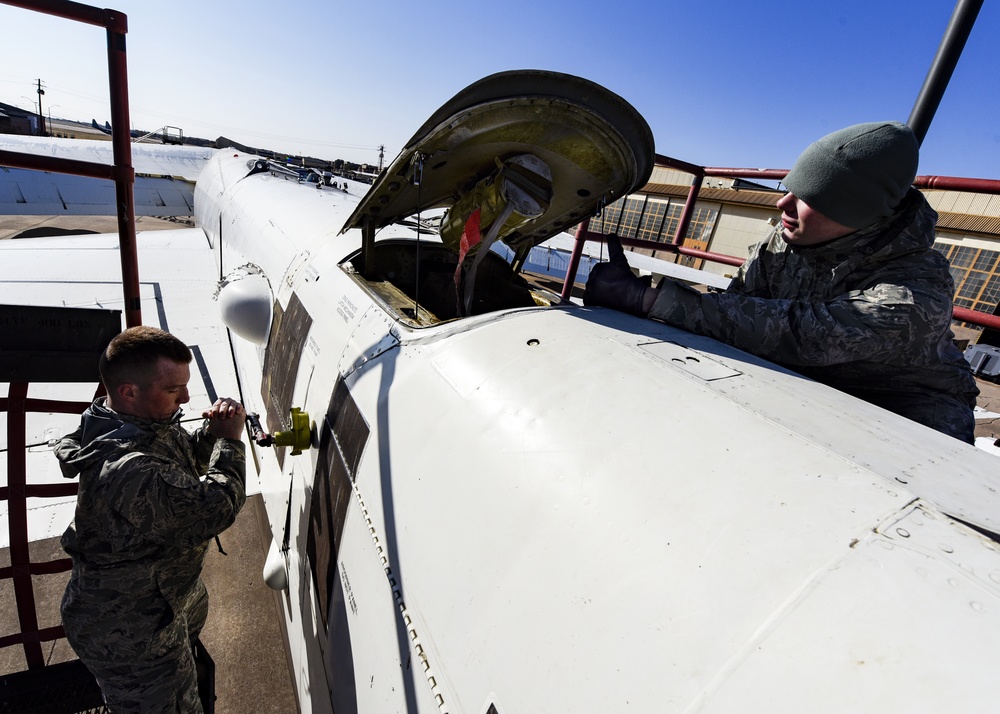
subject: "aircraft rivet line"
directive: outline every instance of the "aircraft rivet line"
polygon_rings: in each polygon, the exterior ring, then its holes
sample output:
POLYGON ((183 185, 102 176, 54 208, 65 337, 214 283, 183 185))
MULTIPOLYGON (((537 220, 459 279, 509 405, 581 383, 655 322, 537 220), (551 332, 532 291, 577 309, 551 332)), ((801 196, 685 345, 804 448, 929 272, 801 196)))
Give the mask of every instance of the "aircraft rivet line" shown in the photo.
POLYGON ((404 623, 405 628, 411 642, 411 646, 420 660, 424 673, 441 714, 449 714, 444 703, 444 697, 437 688, 436 680, 432 673, 430 662, 421 643, 416 629, 412 624, 412 618, 407 611, 406 606, 385 552, 381 544, 374 524, 368 516, 368 512, 359 488, 355 482, 353 489, 358 503, 368 525, 373 544, 391 588, 393 597, 404 623))

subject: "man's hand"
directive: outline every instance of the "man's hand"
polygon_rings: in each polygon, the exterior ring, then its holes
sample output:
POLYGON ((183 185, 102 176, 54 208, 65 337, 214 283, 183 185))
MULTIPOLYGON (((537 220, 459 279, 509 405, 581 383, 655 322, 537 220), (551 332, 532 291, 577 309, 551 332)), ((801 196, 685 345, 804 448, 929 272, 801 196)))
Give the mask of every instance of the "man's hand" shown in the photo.
POLYGON ((609 256, 609 261, 595 266, 591 271, 583 298, 584 305, 607 307, 639 316, 645 316, 649 310, 646 299, 650 286, 651 276, 646 276, 641 278, 634 275, 629 266, 619 239, 616 235, 610 234, 607 241, 609 256))
POLYGON ((244 429, 245 413, 243 406, 236 400, 229 398, 219 398, 212 407, 202 413, 202 417, 210 421, 206 431, 216 437, 240 440, 244 429))

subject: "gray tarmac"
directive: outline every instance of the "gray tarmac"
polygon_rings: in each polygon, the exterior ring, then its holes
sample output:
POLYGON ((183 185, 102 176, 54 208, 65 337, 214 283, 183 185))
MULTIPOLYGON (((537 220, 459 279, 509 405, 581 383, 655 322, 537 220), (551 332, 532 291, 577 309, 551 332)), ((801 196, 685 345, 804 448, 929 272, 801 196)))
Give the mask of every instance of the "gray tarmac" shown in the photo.
MULTIPOLYGON (((0 240, 21 237, 35 237, 65 235, 73 233, 118 233, 117 216, 53 216, 5 215, 0 217, 0 240)), ((166 218, 142 216, 136 218, 136 231, 175 229, 193 226, 193 220, 182 218, 166 218)))
MULTIPOLYGON (((210 614, 200 638, 216 666, 216 714, 287 714, 298 710, 288 664, 277 595, 262 582, 262 571, 270 538, 261 497, 248 498, 234 525, 220 536, 225 556, 211 543, 202 575, 210 596, 210 614)), ((34 576, 32 582, 40 628, 59 625, 59 605, 70 573, 54 575, 34 576)), ((20 631, 12 581, 0 579, 0 637, 20 631)), ((56 537, 30 544, 31 562, 46 562, 66 557, 56 537)), ((24 671, 26 667, 22 646, 16 645, 0 649, 0 675, 24 671)), ((47 666, 76 659, 66 639, 43 643, 43 655, 47 666)), ((10 566, 9 549, 0 549, 0 568, 10 566)))

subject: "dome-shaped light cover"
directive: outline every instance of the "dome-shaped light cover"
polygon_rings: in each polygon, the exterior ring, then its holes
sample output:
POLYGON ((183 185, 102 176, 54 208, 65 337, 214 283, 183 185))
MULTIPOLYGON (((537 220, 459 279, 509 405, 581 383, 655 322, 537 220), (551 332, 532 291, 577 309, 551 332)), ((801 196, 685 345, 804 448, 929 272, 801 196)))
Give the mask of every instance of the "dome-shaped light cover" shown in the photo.
POLYGON ((217 296, 222 320, 236 335, 248 341, 262 345, 267 343, 273 311, 273 299, 269 282, 258 266, 247 265, 239 268, 231 273, 221 282, 217 296))

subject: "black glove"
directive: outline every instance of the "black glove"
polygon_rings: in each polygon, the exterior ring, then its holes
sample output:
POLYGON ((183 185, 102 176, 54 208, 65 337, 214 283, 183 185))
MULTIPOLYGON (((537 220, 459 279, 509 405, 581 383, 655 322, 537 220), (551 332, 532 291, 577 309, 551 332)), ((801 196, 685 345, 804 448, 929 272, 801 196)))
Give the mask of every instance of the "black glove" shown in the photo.
POLYGON ((606 307, 638 316, 645 316, 643 301, 646 291, 650 286, 651 276, 640 277, 634 275, 626 260, 623 248, 617 235, 610 234, 607 241, 609 256, 609 262, 599 264, 592 269, 586 285, 583 301, 585 305, 606 307))

